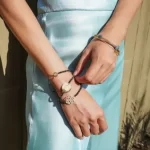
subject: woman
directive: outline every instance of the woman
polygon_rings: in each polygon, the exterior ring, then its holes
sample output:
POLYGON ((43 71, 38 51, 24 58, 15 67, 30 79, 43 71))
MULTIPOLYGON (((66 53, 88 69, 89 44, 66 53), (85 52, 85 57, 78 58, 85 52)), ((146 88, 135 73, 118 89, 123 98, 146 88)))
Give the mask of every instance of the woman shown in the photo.
POLYGON ((43 30, 43 32, 28 6, 24 0, 0 0, 0 14, 5 21, 29 54, 27 61, 27 97, 26 114, 28 130, 28 150, 113 150, 117 150, 120 109, 120 90, 122 78, 124 53, 124 49, 123 40, 126 34, 129 25, 135 13, 141 4, 142 0, 93 0, 38 0, 38 20, 43 30), (98 34, 98 36, 92 36, 98 34), (120 45, 118 50, 118 45, 120 45))

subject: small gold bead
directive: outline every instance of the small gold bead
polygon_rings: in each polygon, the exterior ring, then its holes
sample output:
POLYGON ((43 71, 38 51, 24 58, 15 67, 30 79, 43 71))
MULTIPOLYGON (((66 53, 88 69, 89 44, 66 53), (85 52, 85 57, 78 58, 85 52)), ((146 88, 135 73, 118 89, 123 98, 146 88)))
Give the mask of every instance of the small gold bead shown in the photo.
POLYGON ((57 71, 56 73, 55 71, 53 74, 53 77, 57 77, 58 75, 57 71))
POLYGON ((121 53, 120 52, 119 50, 114 50, 114 51, 117 56, 121 53))

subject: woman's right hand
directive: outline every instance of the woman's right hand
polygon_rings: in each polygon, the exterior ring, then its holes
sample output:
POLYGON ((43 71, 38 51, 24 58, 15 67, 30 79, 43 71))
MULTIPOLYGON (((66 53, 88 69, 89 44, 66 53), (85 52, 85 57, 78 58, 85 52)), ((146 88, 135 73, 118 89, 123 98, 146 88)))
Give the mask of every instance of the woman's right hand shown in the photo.
MULTIPOLYGON (((105 118, 104 113, 102 109, 90 95, 85 89, 82 89, 78 95, 74 98, 75 103, 69 105, 65 104, 61 104, 62 108, 69 123, 73 129, 76 136, 77 137, 81 139, 84 137, 82 136, 86 136, 86 137, 90 135, 90 133, 93 134, 99 134, 103 132, 107 129, 107 124, 105 118)), ((70 93, 69 94, 70 96, 70 93)))

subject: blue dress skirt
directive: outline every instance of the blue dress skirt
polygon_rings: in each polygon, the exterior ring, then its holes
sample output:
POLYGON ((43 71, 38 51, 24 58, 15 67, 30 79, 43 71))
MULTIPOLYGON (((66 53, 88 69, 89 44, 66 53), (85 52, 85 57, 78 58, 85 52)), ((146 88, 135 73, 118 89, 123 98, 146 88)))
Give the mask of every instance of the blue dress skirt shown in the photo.
MULTIPOLYGON (((28 139, 27 150, 118 150, 119 121, 120 117, 120 96, 124 59, 124 45, 123 41, 119 48, 121 52, 117 60, 116 68, 103 84, 95 85, 85 85, 86 89, 103 109, 105 113, 108 125, 108 130, 100 135, 92 135, 81 140, 75 137, 63 113, 57 96, 53 91, 53 87, 49 83, 48 79, 41 71, 37 65, 29 55, 26 63, 27 83, 27 90, 26 113, 26 118, 28 130, 28 139)), ((118 0, 38 0, 38 20, 45 34, 57 53, 69 69, 73 71, 79 59, 79 55, 86 46, 93 35, 97 34, 107 22, 116 6, 118 0)))

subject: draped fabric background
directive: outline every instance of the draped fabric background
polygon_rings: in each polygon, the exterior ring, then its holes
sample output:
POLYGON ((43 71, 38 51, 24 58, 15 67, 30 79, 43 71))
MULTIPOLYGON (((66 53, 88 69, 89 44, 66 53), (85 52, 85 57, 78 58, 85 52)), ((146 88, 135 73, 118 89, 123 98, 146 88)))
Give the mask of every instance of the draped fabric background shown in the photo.
POLYGON ((133 146, 135 149, 141 149, 150 150, 150 8, 150 0, 144 0, 141 8, 138 12, 133 21, 128 31, 125 43, 125 61, 124 74, 122 86, 122 98, 121 131, 120 145, 125 148, 120 149, 130 150, 133 146))
MULTIPOLYGON (((145 0, 141 8, 138 12, 133 21, 128 31, 125 43, 125 61, 124 74, 122 86, 122 101, 120 137, 120 149, 124 150, 137 149, 141 149, 150 150, 150 140, 150 98, 150 38, 150 10, 149 8, 150 4, 150 0, 145 0)), ((24 117, 25 97, 25 90, 26 86, 25 75, 25 67, 26 53, 21 46, 13 36, 7 29, 1 19, 0 21, 0 149, 7 150, 23 150, 25 146, 26 142, 26 134, 24 117)), ((36 8, 33 0, 30 5, 36 13, 36 8)))

